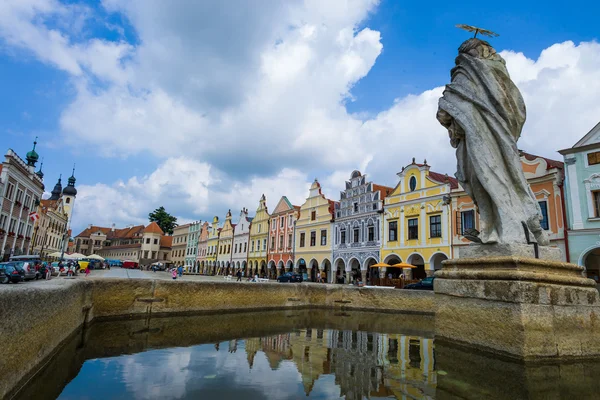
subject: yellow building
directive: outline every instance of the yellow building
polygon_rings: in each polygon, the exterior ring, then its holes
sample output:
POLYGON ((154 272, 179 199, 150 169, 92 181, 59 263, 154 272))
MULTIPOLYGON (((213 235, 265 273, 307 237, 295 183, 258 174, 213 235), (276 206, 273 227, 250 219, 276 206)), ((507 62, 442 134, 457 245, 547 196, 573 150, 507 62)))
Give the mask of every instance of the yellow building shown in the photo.
POLYGON ((264 193, 261 197, 255 216, 250 227, 248 258, 248 271, 246 272, 253 275, 258 274, 260 270, 265 270, 267 263, 267 241, 269 230, 269 225, 270 215, 267 207, 264 193))
POLYGON ((310 188, 309 195, 305 202, 300 209, 300 216, 296 222, 295 243, 295 251, 296 269, 301 273, 305 273, 309 274, 309 280, 314 281, 320 272, 324 270, 328 277, 331 273, 332 242, 331 223, 334 218, 335 209, 335 202, 326 198, 321 192, 321 187, 316 178, 310 188))
POLYGON ((457 179, 431 171, 426 161, 422 164, 416 164, 413 157, 413 162, 398 173, 400 181, 391 194, 385 199, 384 208, 384 237, 381 254, 382 261, 391 265, 402 262, 414 265, 417 268, 400 270, 387 268, 381 270, 382 277, 392 272, 394 279, 403 272, 407 279, 420 279, 433 274, 434 270, 441 268, 441 262, 450 258, 451 233, 450 220, 450 190, 457 187, 457 179))
POLYGON ((207 244, 207 251, 205 261, 209 268, 209 274, 217 273, 217 261, 216 263, 218 253, 219 237, 220 230, 219 225, 219 220, 217 216, 214 216, 212 224, 208 237, 207 244))
POLYGON ((220 273, 227 275, 233 274, 233 271, 231 267, 232 253, 233 241, 235 225, 232 222, 232 215, 230 209, 226 215, 225 221, 220 231, 219 237, 217 258, 216 260, 220 273))

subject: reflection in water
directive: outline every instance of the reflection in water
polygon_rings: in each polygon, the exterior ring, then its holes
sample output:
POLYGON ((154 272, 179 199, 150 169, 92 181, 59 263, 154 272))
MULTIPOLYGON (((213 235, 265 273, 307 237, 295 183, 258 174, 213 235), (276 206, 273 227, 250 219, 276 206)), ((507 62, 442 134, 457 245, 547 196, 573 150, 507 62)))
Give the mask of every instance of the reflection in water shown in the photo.
POLYGON ((61 393, 59 399, 102 398, 171 399, 212 398, 228 399, 257 398, 289 399, 303 397, 328 399, 335 398, 356 399, 384 397, 432 398, 435 391, 435 373, 433 369, 433 348, 431 339, 404 335, 322 329, 303 329, 288 333, 249 339, 235 339, 225 342, 188 347, 145 351, 138 354, 86 361, 77 376, 61 393), (90 382, 102 389, 90 392, 90 382))
POLYGON ((364 327, 371 325, 363 313, 337 315, 326 312, 314 319, 304 312, 289 313, 273 313, 253 324, 264 327, 247 331, 258 335, 235 337, 231 329, 222 329, 234 316, 195 317, 159 319, 148 321, 115 321, 96 324, 86 334, 83 348, 66 348, 63 352, 70 353, 57 365, 51 365, 39 375, 38 384, 21 393, 21 398, 100 399, 211 399, 294 399, 307 397, 320 399, 407 398, 434 398, 436 383, 433 340, 425 336, 431 336, 430 321, 412 323, 411 329, 397 328, 397 317, 381 315, 378 328, 396 333, 370 332, 364 327), (57 391, 48 390, 46 380, 58 377, 57 370, 71 371, 64 381, 66 386, 57 391), (201 331, 212 318, 219 337, 211 338, 211 330, 201 331), (264 328, 268 321, 278 327, 274 330, 264 328), (66 368, 68 362, 79 364, 66 368), (420 334, 417 326, 426 327, 420 334), (179 343, 188 347, 175 347, 179 343))
POLYGON ((591 361, 551 364, 521 364, 451 346, 433 339, 433 317, 353 312, 344 314, 320 310, 251 313, 203 316, 108 321, 94 324, 90 329, 78 332, 18 395, 18 399, 225 399, 340 399, 388 398, 407 399, 596 399, 600 390, 600 361, 591 361))

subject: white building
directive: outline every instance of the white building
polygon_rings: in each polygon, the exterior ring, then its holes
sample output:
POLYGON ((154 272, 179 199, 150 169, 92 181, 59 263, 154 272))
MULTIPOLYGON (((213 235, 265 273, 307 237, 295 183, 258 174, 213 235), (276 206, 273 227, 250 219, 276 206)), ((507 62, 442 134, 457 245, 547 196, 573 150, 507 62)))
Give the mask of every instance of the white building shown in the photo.
POLYGON ((244 208, 240 211, 240 216, 238 222, 235 226, 232 254, 232 263, 236 271, 241 268, 244 272, 246 270, 248 253, 249 239, 250 229, 253 218, 248 216, 248 210, 244 208))

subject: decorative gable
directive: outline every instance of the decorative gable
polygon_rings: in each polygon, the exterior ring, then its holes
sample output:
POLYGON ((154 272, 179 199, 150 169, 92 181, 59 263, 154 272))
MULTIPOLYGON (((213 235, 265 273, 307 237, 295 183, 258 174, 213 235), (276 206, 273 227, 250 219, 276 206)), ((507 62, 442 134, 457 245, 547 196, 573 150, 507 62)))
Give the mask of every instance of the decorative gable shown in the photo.
POLYGON ((273 214, 275 214, 284 213, 293 209, 293 207, 289 201, 286 196, 282 196, 282 197, 275 208, 273 212, 273 214))
POLYGON ((600 143, 600 122, 595 126, 581 139, 572 147, 574 148, 581 147, 593 144, 600 143))

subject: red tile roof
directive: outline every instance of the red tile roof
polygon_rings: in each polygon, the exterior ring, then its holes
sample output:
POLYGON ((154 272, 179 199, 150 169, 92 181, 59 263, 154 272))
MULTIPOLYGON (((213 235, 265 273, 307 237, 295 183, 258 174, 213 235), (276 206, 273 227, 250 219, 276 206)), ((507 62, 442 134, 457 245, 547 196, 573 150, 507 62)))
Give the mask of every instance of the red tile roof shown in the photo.
POLYGON ((143 233, 157 233, 163 235, 164 233, 157 223, 155 222, 151 222, 143 231, 143 233))
POLYGON ((172 247, 173 236, 162 236, 160 240, 160 247, 172 247))
POLYGON ((111 230, 111 228, 102 227, 96 226, 92 226, 85 229, 79 234, 75 237, 90 237, 91 234, 100 231, 104 234, 107 235, 111 230))
POLYGON ((564 167, 564 163, 560 161, 554 160, 539 156, 528 153, 521 150, 519 151, 520 155, 524 157, 529 161, 533 161, 537 158, 541 158, 545 160, 547 164, 547 170, 554 168, 561 169, 565 168, 564 167))
POLYGON ((443 174, 431 171, 429 171, 429 177, 437 182, 442 183, 446 183, 447 179, 450 184, 451 189, 455 189, 458 188, 458 182, 456 178, 446 175, 448 174, 443 174))
POLYGON ((393 189, 393 188, 381 185, 373 184, 373 191, 379 191, 380 193, 380 200, 382 200, 392 193, 393 189))

